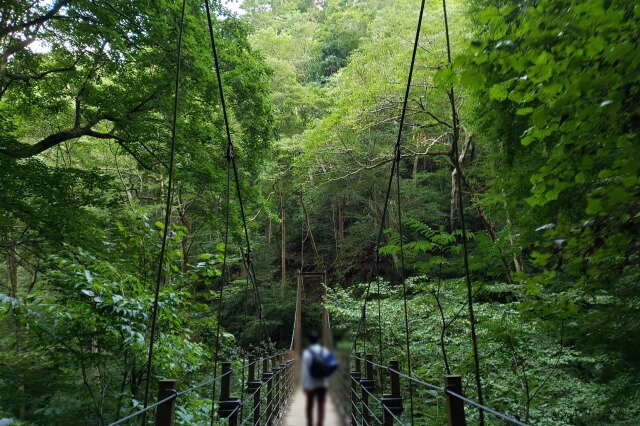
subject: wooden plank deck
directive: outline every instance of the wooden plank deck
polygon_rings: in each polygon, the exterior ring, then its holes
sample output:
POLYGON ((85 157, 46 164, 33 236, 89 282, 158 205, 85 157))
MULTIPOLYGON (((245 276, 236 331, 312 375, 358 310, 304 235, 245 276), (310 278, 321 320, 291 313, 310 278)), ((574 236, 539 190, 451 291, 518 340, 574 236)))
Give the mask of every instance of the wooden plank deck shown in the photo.
MULTIPOLYGON (((298 387, 285 410, 285 415, 276 422, 276 426, 306 426, 306 416, 305 412, 306 402, 306 397, 301 388, 298 387)), ((341 426, 345 423, 340 419, 332 398, 331 395, 327 395, 325 406, 325 413, 324 426, 341 426)), ((314 421, 317 421, 315 409, 317 407, 314 407, 314 421)), ((313 426, 317 426, 316 422, 313 426)))

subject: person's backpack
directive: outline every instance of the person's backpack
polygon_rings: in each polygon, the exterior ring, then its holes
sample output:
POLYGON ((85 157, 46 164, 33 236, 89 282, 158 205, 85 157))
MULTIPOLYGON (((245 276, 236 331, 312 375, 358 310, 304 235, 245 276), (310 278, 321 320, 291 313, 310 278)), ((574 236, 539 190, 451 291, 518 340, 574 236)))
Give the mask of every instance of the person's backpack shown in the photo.
POLYGON ((330 351, 323 348, 319 354, 309 348, 312 358, 309 371, 311 376, 318 379, 327 378, 339 367, 334 355, 330 351))

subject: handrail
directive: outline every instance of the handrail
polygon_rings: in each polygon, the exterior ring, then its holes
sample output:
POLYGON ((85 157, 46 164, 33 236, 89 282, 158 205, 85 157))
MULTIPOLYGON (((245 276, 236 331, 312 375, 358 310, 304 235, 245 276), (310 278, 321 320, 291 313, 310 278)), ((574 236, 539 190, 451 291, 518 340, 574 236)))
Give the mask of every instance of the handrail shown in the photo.
POLYGON ((445 388, 437 386, 422 380, 407 375, 401 372, 391 368, 374 362, 361 357, 353 356, 354 359, 358 359, 365 362, 365 363, 369 363, 374 366, 378 367, 397 374, 402 377, 406 379, 430 388, 431 390, 439 392, 444 392, 445 388))
POLYGON ((108 425, 109 426, 115 426, 123 424, 126 421, 136 417, 160 405, 170 401, 177 398, 177 394, 174 394, 166 398, 148 406, 137 412, 131 414, 108 425))
POLYGON ((178 397, 191 392, 198 389, 213 383, 214 382, 232 374, 233 370, 232 370, 221 374, 221 375, 207 381, 201 383, 192 387, 179 392, 177 392, 176 397, 178 397))
MULTIPOLYGON (((242 392, 246 392, 242 400, 229 396, 228 389, 225 397, 220 396, 220 402, 228 402, 227 411, 220 415, 219 424, 238 425, 242 426, 255 423, 253 418, 268 422, 277 417, 283 408, 294 387, 293 370, 296 360, 282 360, 283 352, 255 360, 252 356, 252 361, 244 362, 242 366, 230 369, 215 377, 178 392, 174 390, 164 388, 172 394, 163 398, 148 406, 108 425, 119 426, 130 420, 164 404, 173 407, 176 403, 170 403, 179 397, 209 385, 219 379, 229 383, 233 372, 243 371, 242 392), (263 362, 263 376, 255 379, 253 366, 263 362), (252 366, 250 379, 245 380, 244 370, 252 366), (244 390, 250 383, 255 383, 254 387, 244 390)), ((424 387, 426 391, 446 397, 448 408, 450 401, 456 400, 463 420, 464 418, 463 404, 467 404, 506 422, 518 426, 528 426, 524 422, 488 407, 462 395, 459 376, 447 376, 457 378, 457 385, 450 382, 444 388, 408 375, 399 370, 397 361, 392 361, 388 367, 375 362, 368 356, 352 356, 361 370, 368 370, 366 379, 363 372, 362 379, 348 368, 339 370, 340 381, 346 385, 339 385, 340 398, 344 403, 341 413, 362 419, 362 424, 388 425, 392 424, 402 426, 412 424, 410 420, 401 418, 402 408, 400 403, 400 411, 387 399, 389 395, 377 395, 371 386, 371 367, 391 373, 392 383, 392 393, 399 392, 398 377, 424 387), (365 385, 364 379, 370 384, 365 385), (341 381, 343 376, 347 381, 341 381)), ((240 383, 239 375, 232 385, 236 392, 240 383)), ((345 361, 347 368, 350 363, 345 361)))
POLYGON ((179 392, 174 392, 174 394, 166 398, 137 411, 125 417, 114 422, 109 424, 108 426, 117 426, 122 424, 126 421, 136 417, 156 407, 179 397, 183 395, 191 392, 200 388, 208 385, 227 376, 232 374, 233 371, 238 369, 233 369, 233 370, 226 372, 207 381, 201 383, 192 387, 179 392))
MULTIPOLYGON (((229 379, 232 374, 247 369, 265 361, 268 362, 281 357, 288 353, 288 351, 283 351, 275 354, 262 357, 249 362, 243 362, 242 365, 229 370, 215 377, 178 392, 173 389, 171 395, 109 424, 108 426, 118 426, 123 424, 127 421, 146 413, 155 408, 172 401, 183 395, 188 394, 196 390, 207 386, 217 381, 225 379, 229 379)), ((251 399, 246 398, 223 419, 219 419, 221 424, 230 417, 238 413, 251 399)), ((277 394, 274 388, 265 393, 264 399, 274 395, 277 397, 284 396, 289 389, 283 387, 277 394)), ((266 386, 274 381, 275 376, 270 376, 267 380, 261 381, 261 387, 266 386)), ((287 369, 287 375, 283 378, 286 379, 290 375, 288 369, 293 363, 287 362, 283 364, 285 369, 287 369)), ((274 399, 271 404, 281 405, 281 401, 274 399)), ((246 396, 250 397, 255 395, 258 391, 257 390, 246 396)), ((251 412, 255 412, 255 407, 251 412)))
MULTIPOLYGON (((388 417, 384 420, 384 424, 392 424, 386 422, 392 422, 393 424, 406 425, 391 408, 385 407, 384 398, 380 399, 364 384, 364 380, 370 381, 373 377, 364 377, 365 366, 369 365, 391 373, 407 380, 420 385, 432 392, 436 392, 446 398, 449 405, 449 397, 457 399, 463 403, 468 404, 513 425, 520 426, 528 426, 527 424, 515 418, 497 411, 461 395, 461 387, 455 388, 441 387, 398 371, 396 362, 396 368, 392 368, 393 365, 387 366, 374 362, 368 355, 365 357, 358 355, 350 355, 356 362, 357 371, 353 371, 351 375, 352 391, 352 398, 351 407, 352 413, 356 412, 359 416, 364 417, 365 412, 372 414, 376 422, 380 423, 380 419, 374 414, 363 398, 355 390, 360 389, 367 398, 371 398, 382 407, 383 414, 388 417), (362 412, 357 406, 362 404, 362 412), (460 393, 453 390, 458 390, 460 393)), ((464 419, 464 411, 461 404, 459 410, 461 418, 464 419)), ((366 374, 371 374, 370 371, 366 374)))
POLYGON ((449 389, 445 389, 444 392, 467 403, 473 406, 497 417, 503 420, 518 426, 528 426, 527 424, 520 421, 490 408, 478 403, 463 396, 449 389))

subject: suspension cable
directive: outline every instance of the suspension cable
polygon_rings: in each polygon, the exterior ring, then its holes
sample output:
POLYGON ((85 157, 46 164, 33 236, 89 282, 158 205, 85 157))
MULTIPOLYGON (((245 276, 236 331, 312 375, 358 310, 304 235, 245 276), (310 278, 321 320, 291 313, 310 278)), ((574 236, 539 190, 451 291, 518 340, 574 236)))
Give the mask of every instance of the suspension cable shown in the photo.
POLYGON ((213 25, 213 21, 211 17, 210 5, 209 0, 205 0, 205 4, 209 34, 217 81, 218 90, 223 114, 227 143, 227 158, 228 164, 233 170, 236 193, 238 200, 243 225, 247 257, 247 262, 249 266, 249 274, 256 298, 257 302, 260 321, 263 327, 264 336, 266 341, 270 341, 267 327, 264 318, 263 307, 255 277, 256 276, 252 258, 252 251, 249 238, 248 228, 241 191, 237 166, 235 161, 234 148, 231 135, 229 121, 224 94, 220 69, 219 59, 216 46, 213 25))
MULTIPOLYGON (((233 155, 233 148, 229 129, 228 120, 222 89, 221 77, 219 71, 219 63, 216 49, 210 10, 209 0, 205 0, 205 5, 211 46, 213 53, 217 79, 227 137, 227 145, 226 158, 227 162, 226 179, 226 187, 225 228, 225 238, 220 290, 218 306, 216 332, 216 342, 214 352, 214 376, 217 370, 220 347, 220 341, 221 319, 223 303, 223 294, 225 283, 228 278, 227 264, 230 221, 231 166, 233 155)), ((211 426, 214 426, 216 393, 216 383, 214 381, 212 391, 211 426)))
MULTIPOLYGON (((404 254, 402 232, 402 222, 400 202, 400 179, 399 168, 401 157, 401 142, 408 101, 419 41, 425 4, 425 0, 422 0, 421 5, 413 48, 412 56, 399 126, 394 152, 394 160, 392 163, 380 228, 378 234, 376 249, 376 276, 378 272, 378 265, 379 249, 382 239, 394 175, 397 171, 398 222, 399 220, 400 248, 400 276, 403 286, 404 318, 408 376, 412 376, 412 370, 410 344, 410 332, 408 319, 406 283, 404 277, 404 254)), ((414 424, 413 385, 410 381, 409 385, 410 397, 410 409, 411 423, 414 424)), ((369 283, 363 304, 363 311, 361 322, 366 321, 366 300, 369 293, 371 282, 369 283)))
MULTIPOLYGON (((229 164, 227 164, 226 187, 225 227, 225 237, 223 257, 223 261, 220 284, 220 291, 218 303, 216 333, 216 342, 214 352, 214 376, 217 371, 220 346, 220 338, 223 301, 223 294, 226 281, 228 278, 228 270, 227 265, 230 219, 230 169, 229 164)), ((212 395, 211 426, 214 424, 215 409, 216 382, 213 381, 212 395)))
MULTIPOLYGON (((477 341, 473 303, 472 286, 468 256, 468 245, 462 191, 462 174, 459 162, 459 149, 458 145, 460 134, 459 121, 455 101, 453 84, 448 91, 448 95, 451 107, 453 130, 452 146, 453 156, 453 163, 454 169, 457 175, 456 184, 457 184, 459 216, 463 249, 463 257, 467 294, 467 303, 469 312, 470 328, 474 361, 474 373, 478 396, 479 404, 484 404, 483 399, 477 341)), ((448 64, 452 65, 451 51, 446 3, 446 0, 442 0, 444 17, 448 64)), ((484 412, 479 409, 479 422, 480 426, 484 426, 484 412)))
MULTIPOLYGON (((411 85, 414 67, 418 48, 423 16, 425 5, 425 0, 422 0, 418 21, 413 49, 412 57, 407 84, 396 144, 395 162, 397 163, 397 179, 398 221, 400 244, 400 272, 403 290, 404 315, 407 361, 407 371, 409 376, 412 376, 412 367, 410 345, 410 333, 408 317, 407 295, 406 282, 404 276, 404 257, 403 238, 400 189, 400 173, 399 169, 401 157, 401 139, 411 85)), ((415 423, 414 422, 413 382, 409 382, 410 404, 410 412, 411 424, 415 423)))
MULTIPOLYGON (((357 333, 352 348, 357 349, 357 335, 359 334, 363 335, 363 351, 366 352, 366 328, 367 302, 370 292, 372 283, 374 278, 378 279, 380 258, 379 248, 381 244, 383 232, 385 227, 389 199, 396 166, 396 157, 392 163, 390 177, 387 188, 381 221, 375 248, 375 261, 371 271, 367 288, 363 300, 362 311, 357 333)), ((378 293, 380 289, 378 281, 378 293)), ((378 294, 378 299, 381 297, 378 294)), ((396 141, 396 148, 398 144, 396 141)), ((380 328, 379 331, 381 333, 380 328)))
MULTIPOLYGON (((165 213, 163 233, 159 257, 153 307, 149 346, 148 351, 144 400, 144 407, 148 406, 152 367, 153 353, 158 315, 160 287, 164 277, 163 268, 168 236, 168 231, 171 219, 172 193, 175 153, 177 125, 179 85, 182 54, 182 46, 185 16, 186 0, 183 0, 182 5, 177 50, 177 62, 174 86, 173 121, 171 131, 171 139, 169 156, 168 182, 165 207, 165 213)), ((143 416, 143 424, 146 424, 146 411, 143 416)))

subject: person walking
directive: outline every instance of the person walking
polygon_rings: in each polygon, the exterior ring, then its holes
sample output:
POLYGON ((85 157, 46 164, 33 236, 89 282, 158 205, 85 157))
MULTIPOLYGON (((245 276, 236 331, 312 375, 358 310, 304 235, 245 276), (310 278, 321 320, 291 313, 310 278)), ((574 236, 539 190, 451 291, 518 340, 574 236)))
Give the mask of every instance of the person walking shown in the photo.
POLYGON ((313 330, 307 334, 309 345, 302 353, 301 378, 301 385, 303 390, 306 395, 306 410, 307 426, 313 426, 313 414, 314 404, 317 403, 317 426, 323 426, 325 410, 325 401, 329 383, 327 378, 337 367, 334 357, 330 350, 320 344, 320 335, 317 331, 313 330))

